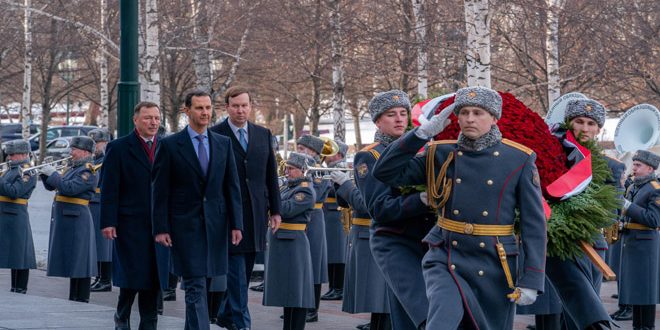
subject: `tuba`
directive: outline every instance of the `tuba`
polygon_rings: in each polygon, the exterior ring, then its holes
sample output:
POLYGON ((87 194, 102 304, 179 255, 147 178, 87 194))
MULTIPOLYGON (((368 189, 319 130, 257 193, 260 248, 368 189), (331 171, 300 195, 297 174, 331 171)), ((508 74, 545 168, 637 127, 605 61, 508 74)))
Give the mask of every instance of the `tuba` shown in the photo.
POLYGON ((563 95, 555 100, 550 107, 549 111, 548 111, 544 120, 549 127, 555 124, 562 124, 565 120, 565 114, 566 108, 569 102, 573 100, 588 99, 585 95, 577 92, 571 92, 563 95))
POLYGON ((660 111, 655 107, 649 104, 639 104, 626 111, 620 119, 615 130, 614 137, 614 142, 616 150, 621 154, 628 152, 634 152, 638 150, 647 150, 660 143, 660 111))

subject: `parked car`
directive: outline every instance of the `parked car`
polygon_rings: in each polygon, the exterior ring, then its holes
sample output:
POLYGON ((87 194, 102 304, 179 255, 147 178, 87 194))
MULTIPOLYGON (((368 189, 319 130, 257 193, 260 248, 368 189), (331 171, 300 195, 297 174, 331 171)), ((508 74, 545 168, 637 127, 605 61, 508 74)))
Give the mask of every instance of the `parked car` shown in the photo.
MULTIPOLYGON (((56 160, 70 156, 70 144, 72 137, 59 137, 47 143, 46 148, 45 155, 44 159, 52 157, 53 160, 56 160)), ((39 154, 39 149, 34 151, 35 158, 38 158, 39 154)))
MULTIPOLYGON (((88 126, 55 126, 49 127, 46 133, 46 142, 47 144, 51 141, 59 137, 70 137, 83 135, 87 135, 89 131, 98 128, 97 126, 88 126)), ((30 136, 28 140, 31 146, 31 150, 34 151, 39 149, 39 145, 40 133, 37 133, 30 136)), ((4 156, 5 141, 3 140, 1 148, 4 156)))
MULTIPOLYGON (((0 141, 3 142, 14 140, 22 138, 22 124, 18 123, 11 123, 7 124, 0 124, 0 141)), ((33 135, 39 132, 39 125, 35 124, 30 124, 30 135, 33 135)))

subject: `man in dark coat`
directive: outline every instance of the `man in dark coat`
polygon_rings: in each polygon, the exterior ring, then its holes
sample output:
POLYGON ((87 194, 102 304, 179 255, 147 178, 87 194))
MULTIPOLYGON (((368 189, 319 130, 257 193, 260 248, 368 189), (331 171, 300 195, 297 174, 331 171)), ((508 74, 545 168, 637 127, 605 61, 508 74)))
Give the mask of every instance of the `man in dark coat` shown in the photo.
MULTIPOLYGON (((236 246, 230 246, 228 282, 228 289, 223 310, 218 314, 218 323, 222 326, 233 324, 239 329, 250 328, 251 322, 247 302, 247 290, 254 265, 256 253, 264 251, 266 247, 266 233, 269 220, 274 229, 280 224, 280 195, 278 183, 277 164, 272 147, 272 135, 268 129, 248 121, 251 111, 251 101, 248 89, 238 86, 228 88, 225 94, 225 105, 229 118, 209 130, 227 137, 231 140, 241 191, 244 234, 242 241, 236 246)), ((216 318, 217 308, 212 308, 211 318, 216 318)))
POLYGON ((150 102, 141 102, 135 106, 133 118, 135 130, 125 136, 110 142, 107 147, 102 174, 101 199, 101 226, 104 238, 113 240, 113 284, 120 288, 115 319, 116 329, 128 329, 132 304, 137 294, 139 300, 140 324, 139 329, 157 329, 157 304, 159 291, 167 286, 169 266, 169 250, 153 242, 151 218, 151 174, 154 155, 159 142, 156 136, 160 122, 160 111, 158 105, 150 102))
POLYGON ((207 279, 222 277, 228 273, 228 240, 236 246, 242 239, 242 208, 240 198, 240 188, 230 139, 206 130, 211 117, 212 105, 210 95, 202 91, 193 91, 186 96, 184 109, 190 124, 182 131, 163 139, 155 160, 152 184, 154 205, 152 213, 153 228, 155 239, 158 243, 171 248, 174 275, 182 276, 185 289, 186 313, 186 330, 209 329, 209 319, 207 301, 207 279))

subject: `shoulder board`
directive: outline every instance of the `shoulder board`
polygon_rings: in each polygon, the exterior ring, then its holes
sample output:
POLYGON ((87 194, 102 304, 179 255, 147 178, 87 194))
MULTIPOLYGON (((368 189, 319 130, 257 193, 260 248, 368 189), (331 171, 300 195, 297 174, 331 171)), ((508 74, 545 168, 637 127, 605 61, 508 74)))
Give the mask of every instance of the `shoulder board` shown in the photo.
POLYGON ((303 182, 299 185, 302 187, 309 187, 309 182, 305 182, 307 181, 303 182))
POLYGON ((361 151, 367 151, 371 150, 376 147, 376 146, 380 144, 379 142, 374 142, 376 143, 373 143, 367 146, 360 150, 361 151))
POLYGON ((660 183, 658 181, 654 180, 655 181, 651 181, 651 186, 652 184, 653 188, 657 190, 658 189, 660 189, 660 183))
POLYGON ((530 148, 521 144, 508 139, 502 139, 502 143, 508 145, 524 152, 529 155, 531 155, 533 152, 534 151, 530 148))
POLYGON ((428 143, 428 145, 432 145, 449 144, 453 144, 457 143, 457 140, 438 140, 436 141, 432 141, 428 143))

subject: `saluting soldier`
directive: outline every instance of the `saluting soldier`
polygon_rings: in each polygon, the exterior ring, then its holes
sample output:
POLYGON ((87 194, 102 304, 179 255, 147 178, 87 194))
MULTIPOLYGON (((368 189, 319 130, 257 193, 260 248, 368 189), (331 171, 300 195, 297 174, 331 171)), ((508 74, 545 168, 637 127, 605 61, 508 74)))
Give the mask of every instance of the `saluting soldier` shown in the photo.
MULTIPOLYGON (((307 318, 307 322, 318 322, 318 310, 320 302, 321 290, 322 283, 328 283, 327 255, 326 230, 323 209, 322 211, 323 203, 327 197, 332 183, 317 177, 313 179, 313 187, 316 193, 316 202, 312 212, 311 219, 306 232, 309 240, 312 259, 312 264, 314 280, 315 308, 310 309, 307 318)), ((316 136, 308 135, 304 135, 297 139, 297 151, 312 157, 317 165, 321 163, 320 156, 323 150, 324 145, 324 141, 316 136)))
POLYGON ((373 169, 381 154, 392 143, 405 133, 410 115, 411 104, 406 93, 399 90, 392 90, 375 95, 367 105, 373 121, 378 129, 374 139, 375 143, 358 152, 355 157, 356 182, 365 199, 369 211, 373 219, 370 241, 371 251, 391 290, 389 302, 393 329, 417 329, 425 324, 429 307, 421 267, 422 259, 427 249, 421 241, 434 224, 432 212, 426 205, 426 193, 412 188, 404 192, 398 187, 391 186, 374 177, 373 169))
POLYGON ((467 87, 457 91, 453 105, 390 145, 381 156, 374 170, 374 176, 385 183, 395 186, 427 184, 428 203, 438 209, 438 221, 423 240, 431 246, 423 261, 423 269, 429 301, 429 311, 426 329, 440 329, 474 328, 481 329, 512 329, 516 303, 522 305, 534 303, 538 293, 543 292, 546 233, 539 174, 535 165, 536 155, 531 149, 503 138, 496 124, 502 113, 502 99, 496 91, 481 87, 467 87), (448 125, 451 112, 457 115, 461 132, 457 141, 432 141, 424 154, 416 157, 417 151, 448 125), (518 264, 519 244, 514 232, 514 222, 518 213, 520 220, 520 239, 527 257, 518 264))
POLYGON ((96 241, 96 249, 98 268, 98 275, 91 287, 91 292, 102 292, 111 291, 112 267, 112 240, 107 239, 102 235, 100 221, 100 196, 102 180, 102 167, 105 155, 105 149, 110 139, 110 133, 105 129, 99 128, 91 131, 87 134, 95 141, 94 161, 93 165, 98 177, 98 182, 95 193, 90 201, 89 207, 94 223, 94 229, 96 241))
POLYGON ((8 169, 4 172, 0 172, 0 212, 2 220, 0 222, 0 268, 11 268, 11 292, 26 294, 29 275, 29 269, 36 269, 36 263, 35 253, 27 205, 30 197, 36 185, 36 177, 29 172, 23 173, 21 169, 29 166, 29 158, 30 146, 28 142, 23 140, 14 140, 6 143, 5 151, 8 156, 8 169))
POLYGON ((315 304, 312 262, 310 251, 310 244, 305 231, 310 222, 316 201, 315 191, 312 186, 311 179, 304 175, 307 165, 315 161, 306 155, 298 153, 291 153, 286 163, 285 172, 288 180, 281 192, 281 202, 280 211, 282 222, 276 231, 268 230, 268 237, 269 246, 266 252, 265 287, 263 302, 264 306, 277 306, 284 307, 284 322, 283 329, 288 330, 304 329, 308 309, 314 308, 315 304))
POLYGON ((632 305, 632 312, 633 330, 650 330, 655 328, 656 304, 660 303, 660 271, 659 267, 660 247, 660 239, 658 231, 660 224, 660 184, 655 173, 660 163, 660 156, 648 151, 640 150, 633 156, 632 170, 634 177, 633 184, 629 187, 624 200, 622 246, 622 255, 619 286, 619 302, 623 304, 632 305))
POLYGON ((390 293, 384 277, 375 261, 370 248, 370 229, 371 219, 362 194, 350 179, 348 173, 336 171, 331 173, 332 181, 338 186, 336 190, 339 206, 344 207, 350 207, 352 211, 351 225, 348 239, 347 266, 345 270, 344 295, 342 307, 342 311, 353 314, 358 313, 371 313, 370 323, 359 326, 360 329, 384 330, 392 328, 390 317, 390 303, 388 297, 390 293))
POLYGON ((96 246, 93 221, 89 208, 89 202, 94 195, 97 184, 97 177, 93 169, 92 160, 92 155, 94 151, 94 141, 86 136, 76 136, 70 141, 71 153, 71 167, 63 174, 58 173, 53 165, 45 165, 40 171, 45 188, 50 191, 57 190, 52 209, 48 256, 47 276, 64 277, 70 278, 69 300, 84 302, 89 302, 91 277, 97 275, 97 269, 96 246))
MULTIPOLYGON (((323 210, 326 228, 327 255, 329 283, 329 291, 322 296, 320 300, 341 300, 343 297, 344 273, 346 260, 346 254, 347 238, 343 228, 341 211, 337 203, 335 187, 331 185, 328 194, 323 204, 323 210)), ((347 166, 345 159, 348 149, 348 145, 340 141, 335 141, 339 148, 338 153, 332 156, 326 157, 325 162, 329 168, 346 168, 347 166)))

